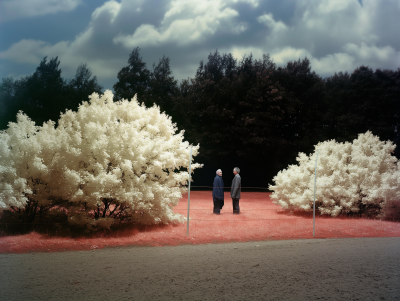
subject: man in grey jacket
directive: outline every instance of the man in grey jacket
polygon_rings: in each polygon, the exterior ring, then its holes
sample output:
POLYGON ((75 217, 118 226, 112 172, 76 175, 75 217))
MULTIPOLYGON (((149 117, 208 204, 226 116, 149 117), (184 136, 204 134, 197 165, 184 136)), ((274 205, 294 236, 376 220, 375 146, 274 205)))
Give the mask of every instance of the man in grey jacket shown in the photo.
POLYGON ((233 207, 233 213, 235 214, 239 214, 240 212, 239 201, 241 197, 240 195, 241 193, 241 178, 239 174, 240 173, 240 169, 237 167, 236 166, 233 170, 234 176, 235 174, 231 187, 231 195, 233 207))

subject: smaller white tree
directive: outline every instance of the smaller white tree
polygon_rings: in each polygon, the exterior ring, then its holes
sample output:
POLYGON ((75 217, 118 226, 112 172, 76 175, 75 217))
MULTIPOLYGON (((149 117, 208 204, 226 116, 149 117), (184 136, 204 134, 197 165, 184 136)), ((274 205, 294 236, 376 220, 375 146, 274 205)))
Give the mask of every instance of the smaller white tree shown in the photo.
POLYGON ((64 199, 55 193, 59 187, 53 179, 59 178, 63 172, 56 167, 55 157, 60 148, 60 142, 55 134, 54 123, 50 121, 39 127, 25 115, 21 111, 17 115, 17 123, 10 122, 8 129, 0 132, 0 209, 8 210, 17 215, 23 225, 31 224, 37 215, 42 213, 60 204, 73 195, 64 190, 64 199))
POLYGON ((396 146, 390 141, 380 141, 379 137, 375 136, 369 131, 364 134, 360 134, 353 142, 338 143, 334 140, 322 142, 316 145, 314 153, 308 156, 301 152, 297 158, 298 165, 291 165, 285 170, 279 172, 273 179, 276 185, 270 185, 269 189, 273 191, 271 198, 284 209, 312 211, 314 193, 314 176, 316 156, 318 152, 316 191, 316 206, 322 214, 336 216, 341 213, 358 212, 381 213, 387 210, 389 203, 392 207, 400 198, 400 166, 398 160, 392 154, 396 146))

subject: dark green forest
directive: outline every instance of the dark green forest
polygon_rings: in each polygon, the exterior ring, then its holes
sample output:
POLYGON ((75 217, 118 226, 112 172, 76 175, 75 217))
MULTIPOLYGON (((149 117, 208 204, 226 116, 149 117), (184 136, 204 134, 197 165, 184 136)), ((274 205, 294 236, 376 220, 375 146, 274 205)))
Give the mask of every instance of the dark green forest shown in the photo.
MULTIPOLYGON (((156 104, 172 118, 179 130, 185 130, 185 138, 192 144, 200 144, 200 154, 195 161, 204 164, 203 168, 195 171, 193 186, 211 186, 216 169, 221 168, 224 173, 225 186, 229 186, 233 176, 232 170, 236 165, 241 169, 242 187, 267 187, 276 173, 291 164, 295 164, 298 152, 311 153, 318 142, 333 139, 340 142, 351 141, 368 130, 383 140, 390 140, 400 145, 399 123, 400 119, 400 70, 373 70, 367 66, 360 66, 351 73, 343 72, 324 78, 314 72, 307 58, 287 62, 286 66, 278 67, 267 54, 259 61, 250 54, 237 61, 230 53, 222 54, 217 51, 211 52, 206 61, 201 61, 193 77, 178 82, 174 77, 170 68, 170 59, 164 55, 149 70, 140 55, 140 48, 136 47, 129 56, 127 65, 118 72, 117 81, 113 87, 116 99, 131 99, 137 92, 139 102, 144 102, 147 107, 156 104)), ((9 121, 15 121, 17 113, 20 109, 39 125, 50 119, 57 121, 61 112, 67 109, 76 110, 79 104, 94 92, 101 93, 103 89, 85 63, 79 66, 73 79, 66 80, 61 77, 60 61, 57 57, 49 60, 45 57, 32 75, 16 79, 3 77, 0 84, 0 129, 6 129, 9 121)), ((400 151, 397 147, 395 154, 400 159, 400 151)))

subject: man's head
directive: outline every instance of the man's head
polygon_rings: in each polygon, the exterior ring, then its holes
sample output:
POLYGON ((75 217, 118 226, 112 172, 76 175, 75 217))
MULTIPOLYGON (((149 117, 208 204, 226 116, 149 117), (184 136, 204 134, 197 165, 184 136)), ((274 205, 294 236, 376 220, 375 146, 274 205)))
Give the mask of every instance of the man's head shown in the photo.
POLYGON ((240 169, 237 167, 236 166, 233 170, 233 172, 235 175, 240 173, 240 169))
POLYGON ((216 172, 217 175, 222 176, 222 170, 220 169, 219 168, 216 172))

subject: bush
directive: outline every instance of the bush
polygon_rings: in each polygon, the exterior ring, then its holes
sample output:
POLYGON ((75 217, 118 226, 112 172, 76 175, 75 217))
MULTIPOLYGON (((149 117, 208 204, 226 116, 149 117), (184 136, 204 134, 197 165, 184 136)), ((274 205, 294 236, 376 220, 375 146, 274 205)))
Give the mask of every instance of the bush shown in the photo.
MULTIPOLYGON (((17 115, 17 123, 10 123, 8 129, 0 133, 0 208, 12 211, 31 222, 42 211, 57 207, 68 212, 68 220, 72 225, 92 228, 108 228, 117 220, 128 220, 143 224, 152 224, 184 221, 183 217, 172 210, 187 189, 188 172, 182 170, 189 167, 190 144, 184 140, 183 132, 176 133, 177 129, 168 116, 160 112, 158 107, 147 108, 137 102, 136 97, 130 101, 122 100, 114 103, 112 91, 107 91, 101 96, 95 93, 90 96, 90 102, 84 102, 79 107, 78 112, 66 111, 58 121, 58 127, 54 128, 54 122, 50 121, 38 127, 25 115, 21 112, 17 115)), ((199 146, 193 146, 193 156, 197 155, 199 146)), ((201 164, 192 164, 192 169, 199 168, 201 164)))
POLYGON ((317 150, 319 151, 318 155, 316 189, 316 206, 321 214, 327 214, 334 216, 344 213, 364 213, 376 215, 378 214, 385 215, 389 210, 388 206, 398 202, 400 194, 400 179, 399 162, 392 154, 396 146, 390 141, 381 141, 369 131, 364 134, 360 134, 353 142, 338 143, 334 140, 322 142, 316 145, 314 153, 308 156, 301 152, 297 158, 299 165, 291 165, 285 170, 279 172, 273 179, 276 185, 270 185, 269 189, 273 191, 271 196, 275 203, 285 209, 311 211, 313 206, 314 190, 314 175, 317 150))
POLYGON ((42 216, 44 212, 66 201, 66 199, 54 193, 58 187, 54 179, 58 178, 61 171, 56 167, 54 158, 59 149, 59 145, 55 135, 54 122, 44 123, 42 127, 38 127, 25 115, 21 111, 17 115, 17 123, 10 122, 8 129, 0 132, 0 209, 10 211, 9 213, 15 217, 13 220, 19 221, 21 232, 27 231, 37 216, 42 216))

